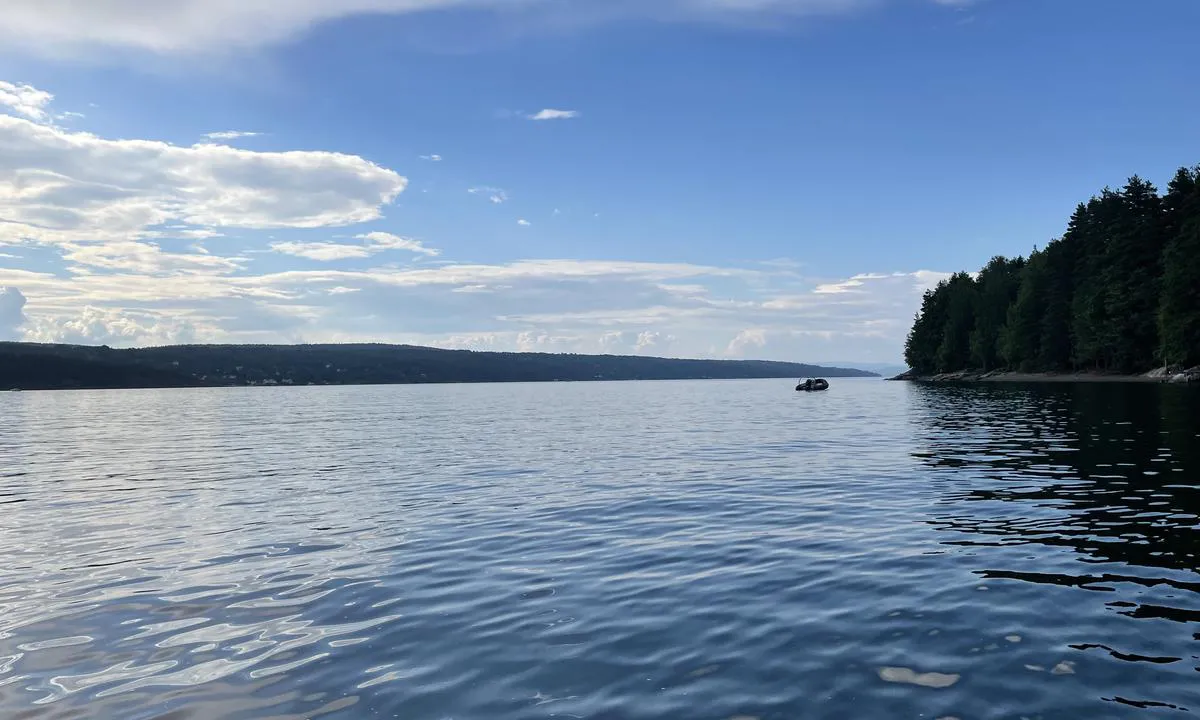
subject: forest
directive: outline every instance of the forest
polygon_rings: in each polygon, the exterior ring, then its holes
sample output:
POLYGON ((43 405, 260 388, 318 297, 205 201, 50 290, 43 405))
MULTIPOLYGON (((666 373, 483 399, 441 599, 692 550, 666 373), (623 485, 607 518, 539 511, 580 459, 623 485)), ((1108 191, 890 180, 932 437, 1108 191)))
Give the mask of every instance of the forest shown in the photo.
POLYGON ((958 272, 925 294, 905 347, 905 360, 916 375, 928 375, 961 371, 1082 372, 1118 374, 1142 373, 1164 366, 1186 368, 1200 365, 1200 168, 1180 168, 1162 195, 1155 186, 1135 175, 1120 190, 1107 189, 1076 207, 1063 234, 1026 258, 995 257, 977 273, 958 272))
POLYGON ((400 345, 368 344, 310 345, 200 345, 123 349, 90 346, 20 343, 0 343, 0 390, 305 385, 390 384, 626 380, 790 378, 822 375, 826 377, 879 377, 866 371, 782 362, 693 360, 632 356, 481 352, 400 345))

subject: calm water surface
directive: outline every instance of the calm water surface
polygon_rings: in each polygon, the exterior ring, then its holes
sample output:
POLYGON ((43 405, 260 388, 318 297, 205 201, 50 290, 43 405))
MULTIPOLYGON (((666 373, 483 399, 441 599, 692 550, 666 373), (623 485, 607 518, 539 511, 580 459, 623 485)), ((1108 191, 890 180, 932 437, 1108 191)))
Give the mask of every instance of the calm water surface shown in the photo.
POLYGON ((31 393, 0 395, 0 718, 410 718, 414 719, 659 718, 1150 718, 1200 714, 1200 393, 1156 386, 928 387, 873 381, 838 381, 827 394, 796 394, 788 381, 755 381, 31 393))

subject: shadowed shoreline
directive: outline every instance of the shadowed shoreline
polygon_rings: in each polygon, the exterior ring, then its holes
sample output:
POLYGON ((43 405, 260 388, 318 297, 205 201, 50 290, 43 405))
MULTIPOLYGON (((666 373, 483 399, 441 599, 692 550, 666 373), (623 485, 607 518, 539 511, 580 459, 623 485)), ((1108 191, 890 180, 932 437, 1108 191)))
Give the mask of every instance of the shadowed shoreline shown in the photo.
POLYGON ((72 345, 47 345, 24 343, 0 343, 0 390, 343 385, 728 379, 765 379, 819 376, 838 378, 879 378, 878 374, 860 370, 783 362, 744 360, 698 360, 635 356, 484 352, 384 344, 332 345, 198 345, 127 349, 72 345))

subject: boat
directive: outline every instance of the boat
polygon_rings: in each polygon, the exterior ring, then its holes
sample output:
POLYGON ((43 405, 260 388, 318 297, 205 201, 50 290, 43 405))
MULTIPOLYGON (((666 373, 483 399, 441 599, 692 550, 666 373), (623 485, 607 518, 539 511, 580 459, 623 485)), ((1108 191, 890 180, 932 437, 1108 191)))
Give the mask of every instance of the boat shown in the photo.
POLYGON ((797 392, 815 392, 828 390, 829 384, 827 380, 818 378, 819 379, 801 380, 795 388, 797 392))

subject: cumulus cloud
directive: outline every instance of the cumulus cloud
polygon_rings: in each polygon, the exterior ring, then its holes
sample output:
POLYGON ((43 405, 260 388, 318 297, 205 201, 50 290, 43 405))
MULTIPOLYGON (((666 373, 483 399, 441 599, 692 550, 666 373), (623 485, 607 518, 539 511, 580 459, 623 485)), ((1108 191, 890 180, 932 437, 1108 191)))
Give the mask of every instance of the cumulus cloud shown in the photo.
POLYGON ((20 290, 15 287, 0 287, 0 340, 11 340, 18 339, 20 335, 19 329, 26 321, 24 310, 26 299, 20 290))
POLYGON ((37 342, 121 346, 148 346, 193 343, 196 339, 196 327, 186 320, 154 313, 139 313, 86 306, 76 316, 42 317, 29 324, 25 334, 25 340, 37 342))
POLYGON ((767 340, 767 331, 760 328, 740 330, 726 347, 726 354, 735 357, 743 357, 765 347, 767 340))
POLYGON ((639 354, 665 353, 669 352, 670 346, 676 339, 674 336, 664 333, 655 331, 645 331, 638 333, 637 338, 634 344, 634 351, 639 354))
POLYGON ((423 160, 431 162, 441 162, 443 158, 438 154, 432 154, 428 155, 422 155, 418 157, 423 160))
POLYGON ((62 328, 74 328, 84 307, 137 314, 142 331, 110 331, 106 336, 128 344, 166 333, 150 331, 150 317, 182 318, 210 341, 292 342, 353 341, 403 342, 483 349, 629 353, 681 356, 749 357, 790 360, 834 357, 896 363, 923 289, 942 274, 929 272, 865 274, 849 293, 815 292, 819 286, 840 284, 836 279, 806 279, 782 272, 681 264, 570 260, 528 260, 501 264, 447 264, 413 267, 377 267, 360 270, 288 270, 261 275, 219 273, 203 268, 173 269, 169 281, 130 270, 65 276, 0 268, 0 285, 18 286, 37 296, 37 304, 24 312, 39 321, 26 326, 31 337, 66 337, 62 328), (48 330, 42 319, 56 318, 48 330))
POLYGON ((390 250, 402 250, 428 256, 436 256, 440 254, 439 250, 425 246, 419 241, 384 232, 377 231, 354 236, 363 243, 356 244, 329 242, 276 242, 271 244, 271 249, 278 253, 319 261, 331 261, 369 257, 378 253, 390 250))
POLYGON ((581 114, 577 111, 572 110, 544 109, 536 113, 528 116, 528 120, 541 121, 569 119, 576 118, 581 114))
POLYGON ((522 218, 517 221, 518 226, 527 227, 531 226, 531 222, 527 220, 522 218))
POLYGON ((49 118, 47 107, 53 99, 53 94, 26 84, 16 84, 0 80, 0 108, 6 108, 10 111, 38 122, 46 122, 49 118))
POLYGON ((149 140, 113 140, 45 125, 7 115, 0 115, 0 218, 0 243, 125 240, 169 222, 208 227, 270 228, 312 228, 352 224, 376 219, 406 186, 406 180, 397 173, 357 156, 322 151, 256 152, 220 145, 179 146, 149 140))

